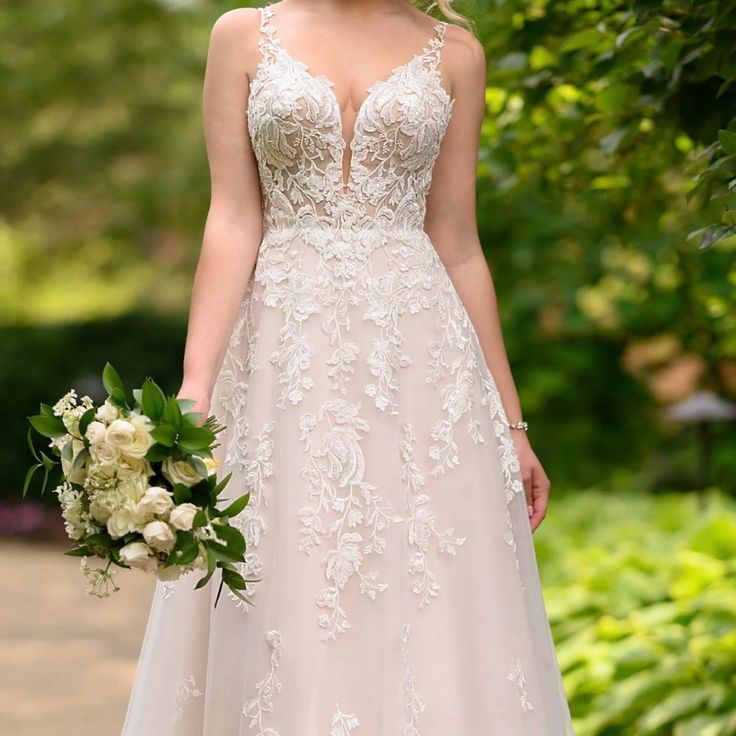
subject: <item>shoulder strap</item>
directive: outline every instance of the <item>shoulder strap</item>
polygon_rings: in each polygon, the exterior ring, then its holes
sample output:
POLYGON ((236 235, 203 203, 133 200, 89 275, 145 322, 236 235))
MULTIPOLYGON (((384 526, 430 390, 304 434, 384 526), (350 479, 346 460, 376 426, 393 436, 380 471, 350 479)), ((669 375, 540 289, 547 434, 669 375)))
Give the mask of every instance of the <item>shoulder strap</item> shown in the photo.
POLYGON ((270 4, 259 8, 260 18, 260 27, 259 25, 260 35, 258 44, 263 60, 272 60, 277 56, 280 46, 275 28, 270 21, 274 11, 270 4))
POLYGON ((438 22, 434 27, 435 33, 427 45, 426 50, 423 56, 432 68, 436 68, 441 60, 441 50, 444 45, 445 35, 448 23, 444 22, 438 22))

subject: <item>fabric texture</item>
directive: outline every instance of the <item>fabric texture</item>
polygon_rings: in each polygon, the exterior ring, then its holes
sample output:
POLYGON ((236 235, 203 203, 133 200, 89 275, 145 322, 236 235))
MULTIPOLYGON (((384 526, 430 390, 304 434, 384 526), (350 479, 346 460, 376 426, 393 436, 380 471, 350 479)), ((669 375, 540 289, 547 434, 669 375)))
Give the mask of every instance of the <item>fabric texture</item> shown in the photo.
POLYGON ((195 592, 196 573, 157 584, 123 732, 131 736, 574 736, 543 597, 517 457, 499 395, 471 322, 423 225, 431 173, 454 107, 438 72, 447 24, 438 22, 425 48, 368 89, 347 144, 333 82, 292 57, 278 37, 272 5, 261 8, 260 64, 251 84, 246 115, 263 191, 264 236, 215 387, 211 409, 226 426, 216 452, 223 474, 232 471, 228 496, 251 490, 251 502, 235 520, 249 544, 243 575, 261 580, 247 585, 251 606, 225 591, 214 609, 218 580, 195 592))

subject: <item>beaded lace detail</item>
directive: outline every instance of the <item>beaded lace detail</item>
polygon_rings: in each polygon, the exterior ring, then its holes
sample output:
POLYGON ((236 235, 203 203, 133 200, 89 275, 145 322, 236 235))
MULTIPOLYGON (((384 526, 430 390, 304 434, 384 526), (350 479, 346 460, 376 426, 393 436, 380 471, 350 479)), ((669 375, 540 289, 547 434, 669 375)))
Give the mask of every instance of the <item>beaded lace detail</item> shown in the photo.
POLYGON ((261 7, 260 64, 250 84, 248 107, 249 132, 258 163, 263 196, 266 228, 354 228, 363 226, 408 229, 423 227, 426 195, 430 185, 432 168, 455 103, 444 88, 438 66, 447 23, 436 23, 434 36, 422 51, 370 86, 357 114, 349 145, 344 138, 342 117, 333 82, 325 76, 312 74, 306 64, 292 57, 281 42, 272 23, 273 6, 261 7), (349 180, 343 181, 343 158, 349 148, 349 180))

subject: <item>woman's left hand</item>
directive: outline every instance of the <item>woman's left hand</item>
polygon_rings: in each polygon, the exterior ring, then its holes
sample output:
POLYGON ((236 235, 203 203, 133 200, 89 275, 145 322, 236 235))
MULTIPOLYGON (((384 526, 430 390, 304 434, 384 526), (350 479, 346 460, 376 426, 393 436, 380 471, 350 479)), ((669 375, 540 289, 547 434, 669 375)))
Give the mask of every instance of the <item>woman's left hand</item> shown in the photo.
POLYGON ((525 432, 517 430, 512 430, 512 436, 519 460, 522 479, 524 486, 527 505, 527 511, 529 515, 532 534, 537 529, 546 515, 549 501, 550 481, 536 455, 532 449, 525 432))

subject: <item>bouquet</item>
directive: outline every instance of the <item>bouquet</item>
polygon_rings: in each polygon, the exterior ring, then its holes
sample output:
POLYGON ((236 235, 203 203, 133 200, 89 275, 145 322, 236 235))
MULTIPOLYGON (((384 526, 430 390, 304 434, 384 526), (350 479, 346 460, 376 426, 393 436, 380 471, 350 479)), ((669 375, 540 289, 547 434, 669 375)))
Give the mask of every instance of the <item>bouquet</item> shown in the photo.
POLYGON ((202 588, 219 568, 222 576, 215 607, 225 584, 238 598, 251 603, 243 593, 247 582, 235 568, 244 558, 246 543, 242 533, 228 522, 246 507, 250 493, 243 494, 221 509, 216 506, 232 474, 218 481, 212 450, 217 447, 216 434, 226 428, 212 415, 199 427, 200 413, 191 411, 194 401, 167 396, 149 376, 139 389, 133 389, 131 403, 118 372, 107 362, 101 378, 109 397, 97 408, 88 395, 79 399, 73 388, 54 405, 40 404, 40 414, 29 417, 28 444, 36 461, 27 472, 23 489, 24 498, 36 471, 45 470, 41 492, 45 492, 50 472, 60 468, 63 481, 54 489, 60 503, 66 531, 75 546, 64 554, 81 557, 81 567, 89 582, 87 593, 101 598, 118 589, 110 566, 140 569, 166 581, 177 579, 184 573, 200 569, 204 574, 194 588, 202 588), (50 455, 33 447, 32 430, 49 439, 50 455), (89 558, 102 560, 102 566, 90 566, 89 558))

